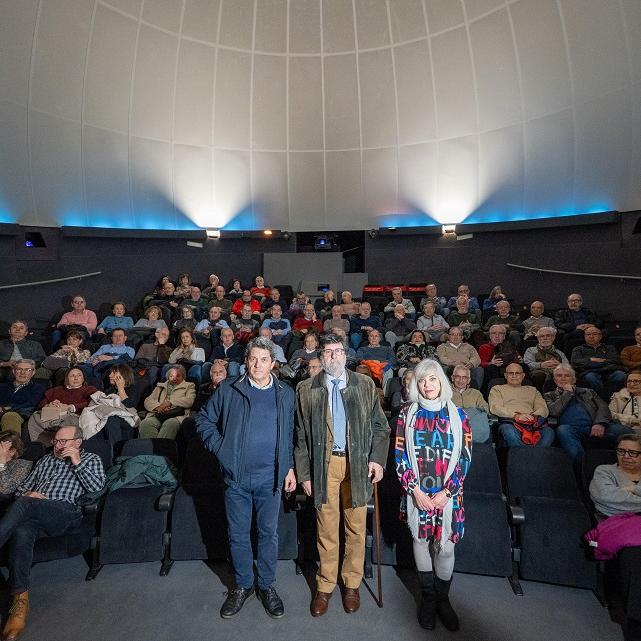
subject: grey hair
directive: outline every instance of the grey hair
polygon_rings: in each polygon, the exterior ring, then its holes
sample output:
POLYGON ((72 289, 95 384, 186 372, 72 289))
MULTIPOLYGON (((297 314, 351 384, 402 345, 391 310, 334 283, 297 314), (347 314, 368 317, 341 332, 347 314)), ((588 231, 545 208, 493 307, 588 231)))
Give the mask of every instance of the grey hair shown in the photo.
POLYGON ((183 378, 186 378, 186 370, 184 366, 180 364, 173 364, 172 366, 168 368, 167 372, 167 376, 172 369, 174 369, 179 370, 182 374, 183 378))
POLYGON ((464 365, 460 364, 458 364, 453 368, 452 372, 452 376, 454 376, 455 375, 457 371, 463 371, 467 373, 469 379, 470 375, 470 371, 468 367, 464 365))
POLYGON ((537 338, 541 331, 545 330, 549 332, 553 335, 557 335, 557 329, 553 327, 541 327, 537 330, 536 334, 537 338))
POLYGON ((553 374, 556 374, 557 371, 565 371, 571 374, 576 378, 576 372, 572 366, 568 364, 564 364, 562 363, 558 365, 553 369, 553 374))
POLYGON ((641 435, 634 433, 626 433, 620 435, 617 439, 616 443, 618 446, 621 442, 626 441, 634 442, 641 445, 641 435))
POLYGON ((21 358, 15 362, 16 365, 20 363, 25 363, 29 364, 30 367, 35 370, 36 366, 36 362, 33 359, 21 358))
POLYGON ((246 360, 251 353, 252 349, 260 349, 268 351, 270 355, 271 360, 274 361, 276 360, 276 354, 275 345, 273 341, 267 338, 259 336, 259 337, 254 338, 247 344, 246 353, 246 360))
POLYGON ((68 425, 64 425, 64 424, 57 428, 56 433, 62 429, 70 427, 74 427, 74 434, 72 438, 73 439, 84 439, 84 434, 82 429, 80 426, 68 425))
POLYGON ((428 375, 432 374, 436 375, 439 380, 441 388, 439 398, 443 403, 452 399, 452 391, 450 383, 446 376, 444 371, 439 363, 432 359, 424 359, 414 368, 414 377, 408 386, 409 398, 412 402, 419 402, 420 394, 418 386, 419 381, 425 379, 428 375))

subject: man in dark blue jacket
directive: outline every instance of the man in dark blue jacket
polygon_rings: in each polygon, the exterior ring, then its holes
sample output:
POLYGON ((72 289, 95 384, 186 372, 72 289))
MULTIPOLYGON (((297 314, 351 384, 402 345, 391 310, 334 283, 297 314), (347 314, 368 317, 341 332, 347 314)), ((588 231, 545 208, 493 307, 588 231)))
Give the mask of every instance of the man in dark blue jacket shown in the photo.
POLYGON ((238 613, 247 599, 254 594, 253 554, 250 536, 253 509, 255 509, 258 535, 257 562, 259 595, 268 614, 277 619, 284 615, 283 603, 274 588, 278 547, 277 525, 283 485, 286 492, 292 492, 297 485, 293 467, 294 391, 281 383, 271 372, 275 362, 274 344, 269 339, 258 337, 249 342, 246 352, 246 373, 240 377, 223 381, 197 417, 197 430, 205 446, 217 457, 226 481, 225 500, 230 546, 237 586, 230 591, 220 613, 222 618, 230 618, 238 613))

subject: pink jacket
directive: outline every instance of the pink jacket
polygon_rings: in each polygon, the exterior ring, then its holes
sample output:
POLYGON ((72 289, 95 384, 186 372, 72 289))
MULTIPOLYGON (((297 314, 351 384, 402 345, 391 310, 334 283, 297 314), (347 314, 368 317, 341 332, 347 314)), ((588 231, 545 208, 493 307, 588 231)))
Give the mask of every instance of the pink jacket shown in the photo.
POLYGON ((595 528, 585 533, 584 538, 593 549, 595 560, 608 560, 614 558, 622 548, 641 546, 641 514, 625 513, 611 516, 599 523, 595 528))

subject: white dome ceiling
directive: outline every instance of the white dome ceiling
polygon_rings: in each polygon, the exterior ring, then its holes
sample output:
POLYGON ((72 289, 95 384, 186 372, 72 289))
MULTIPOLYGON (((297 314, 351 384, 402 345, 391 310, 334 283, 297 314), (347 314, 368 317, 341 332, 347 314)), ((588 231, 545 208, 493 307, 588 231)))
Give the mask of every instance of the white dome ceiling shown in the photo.
POLYGON ((466 221, 477 222, 641 208, 641 1, 628 0, 0 0, 0 221, 37 225, 77 225, 175 229, 193 226, 241 229, 334 230, 466 221))

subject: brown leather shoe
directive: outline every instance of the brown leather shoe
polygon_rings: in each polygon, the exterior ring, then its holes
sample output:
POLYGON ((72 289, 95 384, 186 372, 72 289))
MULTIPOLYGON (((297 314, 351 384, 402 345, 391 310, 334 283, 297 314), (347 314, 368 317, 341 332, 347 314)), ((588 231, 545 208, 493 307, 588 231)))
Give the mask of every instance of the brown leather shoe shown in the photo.
POLYGON ((13 596, 13 601, 6 624, 3 631, 3 641, 13 641, 19 637, 26 625, 26 618, 29 608, 29 593, 26 591, 13 596))
POLYGON ((323 591, 317 591, 311 603, 310 608, 311 615, 314 617, 318 617, 323 615, 327 612, 328 608, 329 600, 331 596, 331 593, 321 592, 323 591))
POLYGON ((360 605, 360 597, 358 588, 344 588, 342 594, 343 606, 346 613, 354 613, 359 609, 360 605))

